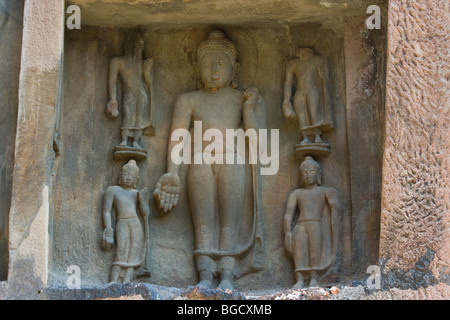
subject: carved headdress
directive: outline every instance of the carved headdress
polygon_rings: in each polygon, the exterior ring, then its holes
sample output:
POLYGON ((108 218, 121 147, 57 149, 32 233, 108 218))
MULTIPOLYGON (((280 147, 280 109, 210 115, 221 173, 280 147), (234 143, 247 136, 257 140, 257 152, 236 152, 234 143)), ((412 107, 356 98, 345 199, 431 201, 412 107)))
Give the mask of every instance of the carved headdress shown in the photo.
MULTIPOLYGON (((199 46, 197 50, 197 62, 199 62, 204 54, 208 52, 224 52, 229 56, 230 60, 234 65, 235 71, 230 85, 233 89, 238 87, 238 81, 237 76, 240 66, 237 60, 237 51, 236 47, 233 42, 226 38, 225 34, 219 30, 214 30, 210 32, 207 40, 203 41, 199 46)), ((198 88, 203 88, 204 84, 201 80, 201 77, 198 77, 198 88)))
POLYGON ((199 45, 197 53, 197 59, 200 60, 202 56, 205 52, 226 52, 229 56, 232 62, 236 62, 237 55, 237 51, 235 45, 231 41, 227 39, 222 31, 218 30, 214 30, 210 32, 207 40, 204 41, 199 45))
POLYGON ((123 171, 128 170, 132 170, 134 173, 139 174, 139 167, 137 165, 136 161, 132 159, 133 160, 129 160, 122 168, 123 171))
POLYGON ((316 169, 320 169, 320 164, 316 161, 315 161, 313 157, 309 156, 306 156, 303 162, 301 163, 300 168, 302 168, 308 164, 312 165, 316 167, 318 168, 316 169))

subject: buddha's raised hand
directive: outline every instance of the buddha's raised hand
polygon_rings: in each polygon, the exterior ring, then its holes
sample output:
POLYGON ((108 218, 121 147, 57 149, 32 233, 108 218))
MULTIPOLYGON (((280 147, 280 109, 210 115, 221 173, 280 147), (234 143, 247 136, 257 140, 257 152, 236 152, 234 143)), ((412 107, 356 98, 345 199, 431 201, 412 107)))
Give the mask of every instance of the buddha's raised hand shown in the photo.
POLYGON ((177 205, 179 197, 180 187, 180 177, 176 174, 170 173, 166 173, 160 178, 153 193, 159 209, 166 213, 171 210, 177 205))

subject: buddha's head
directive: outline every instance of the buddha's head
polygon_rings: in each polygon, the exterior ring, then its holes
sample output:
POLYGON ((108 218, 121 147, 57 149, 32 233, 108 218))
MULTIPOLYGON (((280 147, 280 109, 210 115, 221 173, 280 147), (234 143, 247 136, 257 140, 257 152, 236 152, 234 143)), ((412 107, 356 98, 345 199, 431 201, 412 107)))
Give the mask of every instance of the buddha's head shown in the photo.
POLYGON ((123 166, 121 171, 119 184, 124 187, 127 188, 136 188, 137 183, 139 180, 139 168, 137 165, 135 160, 130 160, 128 163, 123 166))
POLYGON ((300 47, 296 49, 295 53, 297 57, 297 58, 302 59, 306 59, 306 58, 314 56, 314 52, 313 49, 306 47, 300 47))
POLYGON ((142 59, 145 42, 143 34, 139 31, 137 31, 134 33, 129 37, 125 40, 124 48, 124 52, 125 56, 130 57, 138 58, 142 59))
POLYGON ((321 183, 322 174, 320 164, 313 159, 312 157, 308 156, 307 156, 300 166, 300 173, 301 183, 302 187, 307 187, 316 185, 320 185, 321 183))
POLYGON ((231 41, 227 39, 222 31, 214 30, 209 35, 208 39, 204 41, 199 45, 197 53, 197 71, 203 87, 209 90, 218 90, 229 86, 236 87, 236 79, 239 66, 237 59, 236 47, 231 41))

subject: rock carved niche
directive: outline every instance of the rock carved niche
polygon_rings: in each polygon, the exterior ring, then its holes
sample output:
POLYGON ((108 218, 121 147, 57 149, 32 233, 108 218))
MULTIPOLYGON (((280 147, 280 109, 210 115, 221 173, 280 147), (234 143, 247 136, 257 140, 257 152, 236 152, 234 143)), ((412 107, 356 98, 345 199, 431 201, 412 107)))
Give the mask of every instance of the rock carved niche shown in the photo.
MULTIPOLYGON (((360 126, 353 124, 353 100, 349 99, 349 62, 345 55, 354 51, 358 41, 346 42, 352 33, 345 23, 335 25, 301 21, 294 23, 274 23, 258 26, 243 23, 156 27, 151 25, 138 28, 87 26, 80 32, 67 32, 65 43, 64 79, 64 100, 61 115, 61 148, 57 163, 54 206, 52 221, 51 282, 63 284, 66 266, 79 264, 86 284, 135 281, 173 287, 199 286, 222 289, 255 290, 339 284, 359 277, 360 267, 376 263, 377 252, 370 239, 376 238, 377 229, 367 230, 361 219, 369 213, 361 209, 362 190, 375 183, 351 168, 364 155, 364 141, 352 138, 360 126), (257 134, 258 158, 263 137, 268 144, 265 161, 251 162, 252 143, 250 136, 243 153, 227 148, 226 129, 251 129, 257 134), (172 158, 174 149, 192 154, 178 163, 172 158), (275 171, 262 176, 261 169, 272 167, 275 171), (192 148, 182 148, 181 142, 191 142, 192 148), (223 144, 215 144, 222 132, 223 144)), ((379 199, 371 195, 373 203, 370 213, 375 215, 379 199)), ((381 123, 372 119, 373 130, 381 132, 381 123)), ((360 104, 364 107, 377 105, 374 99, 360 104)), ((355 63, 365 64, 366 56, 361 56, 355 63)), ((380 146, 378 140, 372 140, 372 149, 380 146)), ((383 43, 375 38, 375 46, 383 43)))

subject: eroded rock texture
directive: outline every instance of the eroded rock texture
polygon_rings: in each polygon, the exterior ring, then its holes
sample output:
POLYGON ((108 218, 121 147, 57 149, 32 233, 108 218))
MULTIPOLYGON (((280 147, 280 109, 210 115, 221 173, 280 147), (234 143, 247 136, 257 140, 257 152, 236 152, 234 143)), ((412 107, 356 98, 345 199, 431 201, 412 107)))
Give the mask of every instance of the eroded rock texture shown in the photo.
POLYGON ((450 257, 448 204, 450 187, 448 181, 449 109, 448 92, 449 34, 448 20, 449 2, 436 1, 390 1, 389 16, 389 25, 386 110, 386 131, 383 170, 383 185, 380 252, 388 270, 400 269, 404 271, 412 268, 429 250, 435 254, 429 268, 436 279, 448 278, 450 257))

